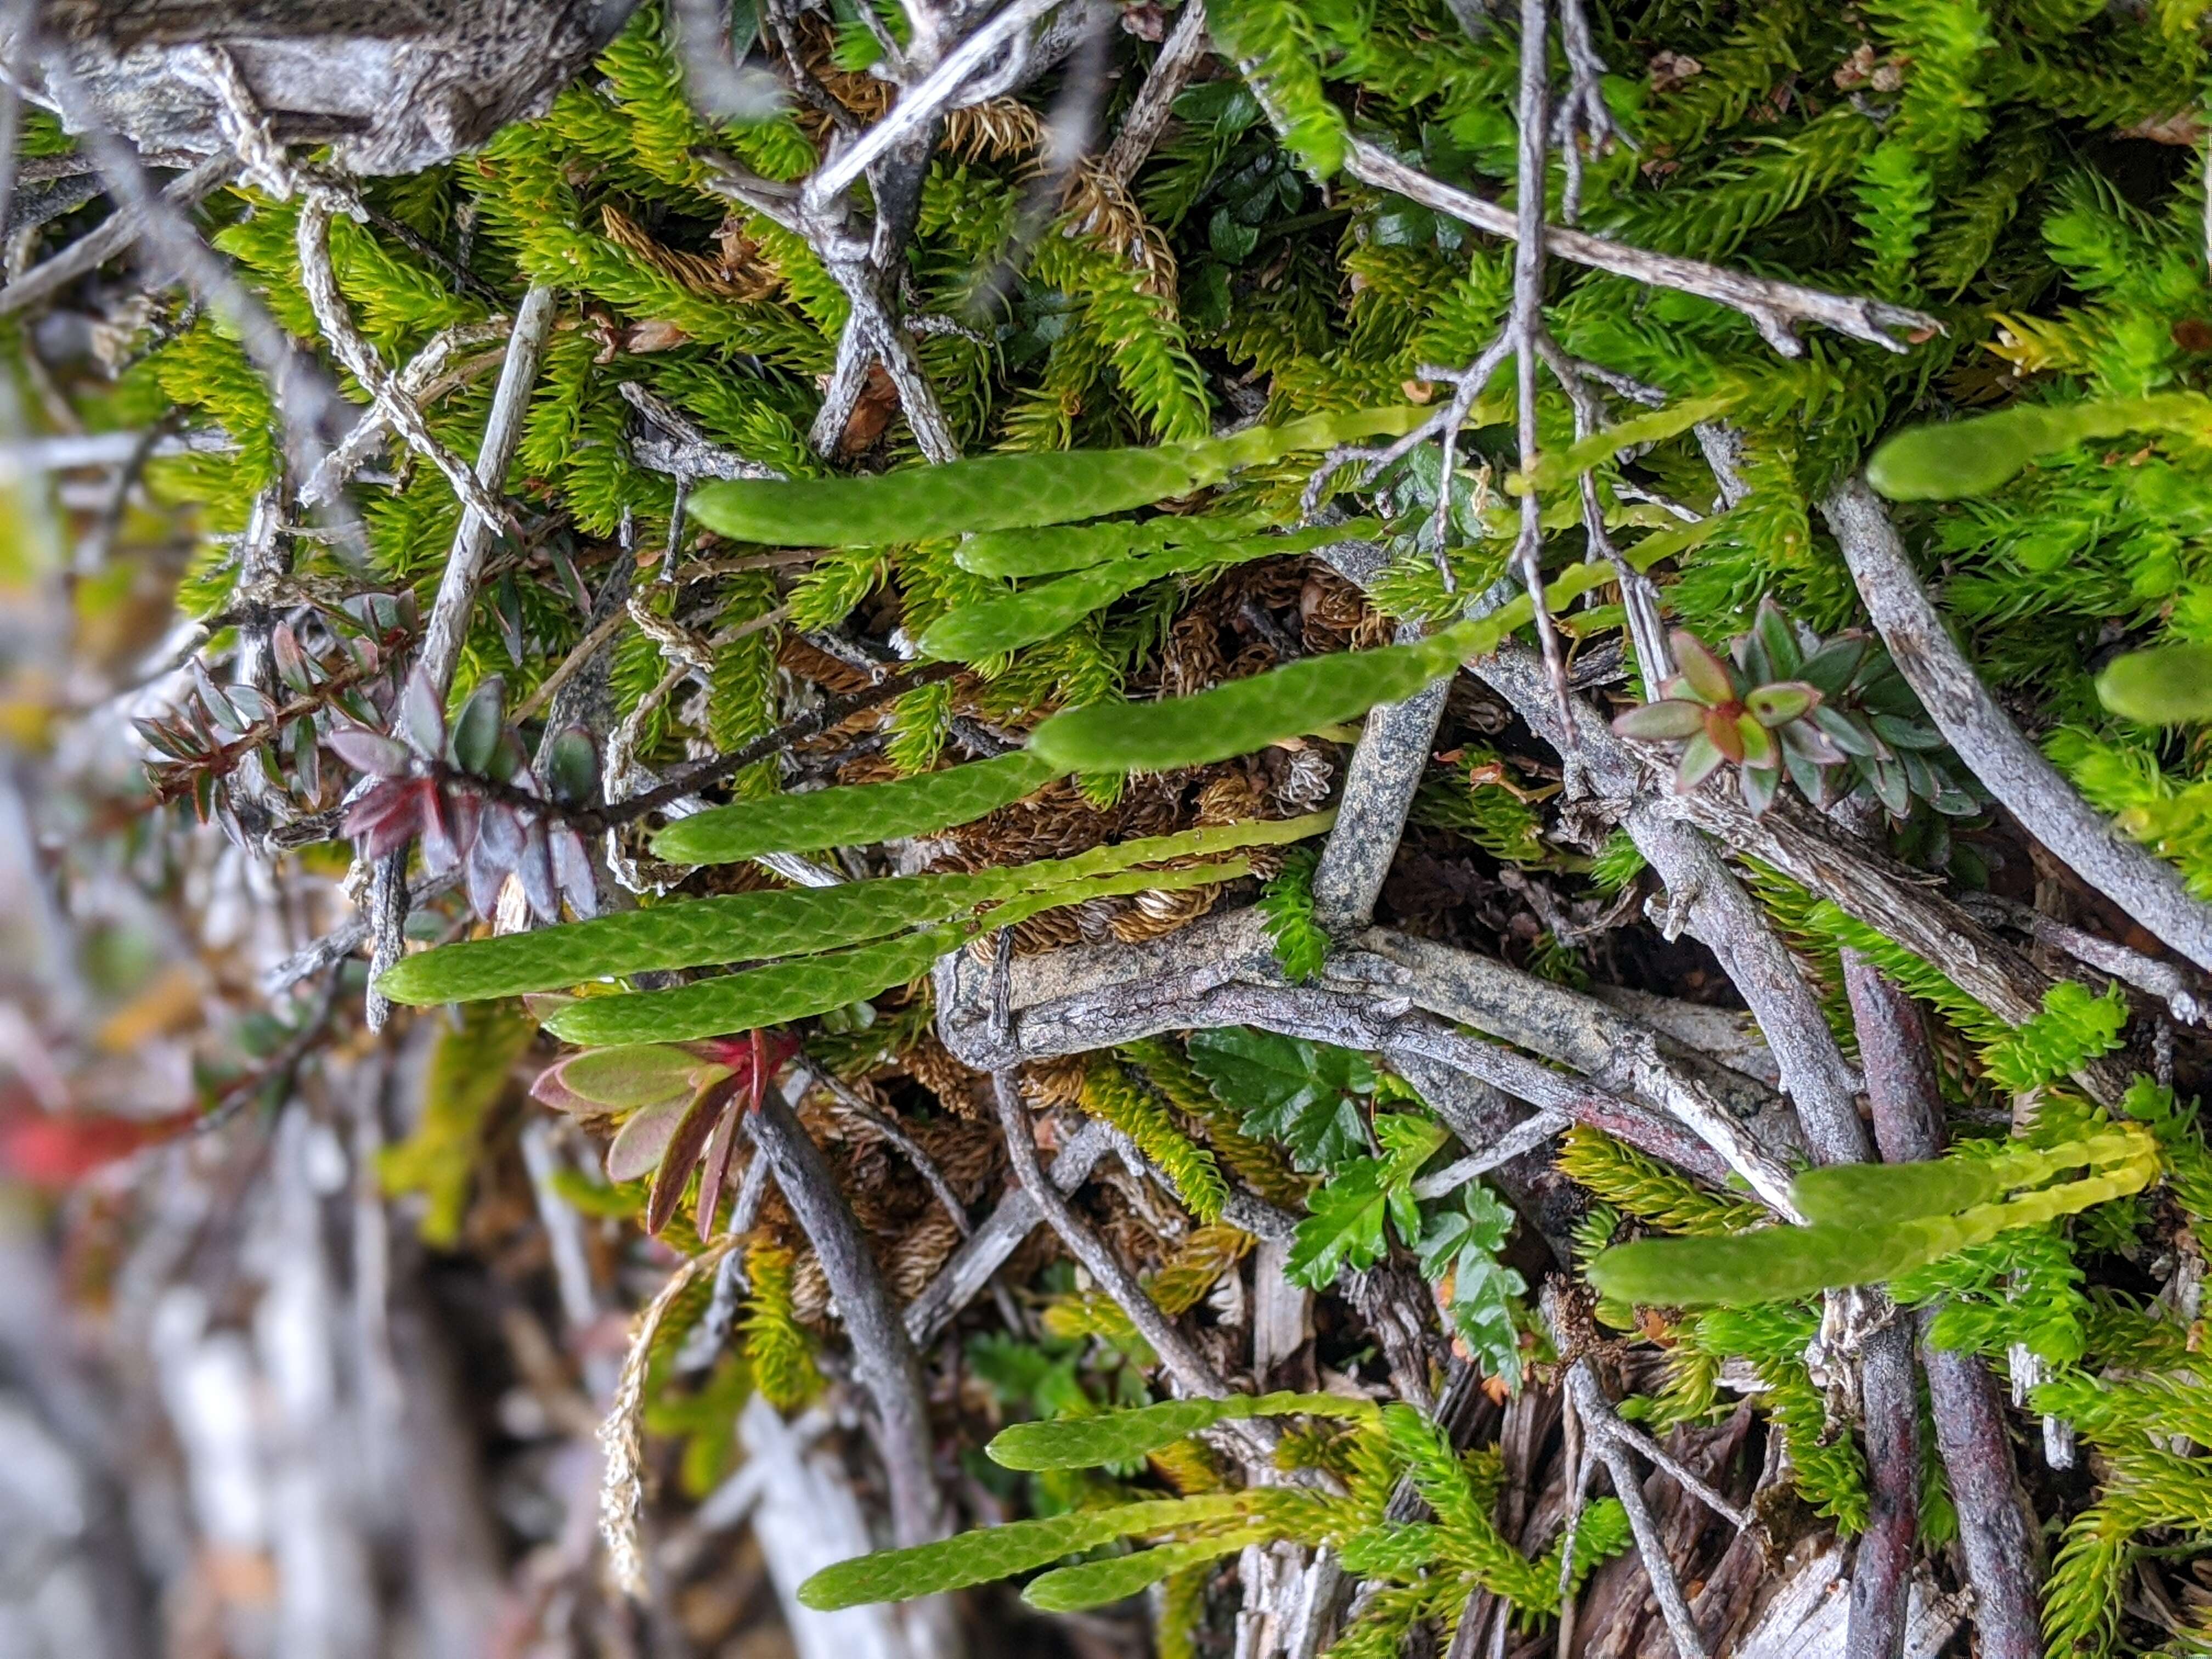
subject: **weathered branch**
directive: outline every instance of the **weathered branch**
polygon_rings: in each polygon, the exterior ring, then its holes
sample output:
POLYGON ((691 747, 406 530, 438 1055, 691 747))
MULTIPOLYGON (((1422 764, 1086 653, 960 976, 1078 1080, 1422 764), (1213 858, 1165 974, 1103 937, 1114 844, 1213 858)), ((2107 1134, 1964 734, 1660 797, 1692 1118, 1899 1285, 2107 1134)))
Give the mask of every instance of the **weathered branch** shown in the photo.
MULTIPOLYGON (((1003 1196, 997 1206, 908 1306, 903 1316, 910 1338, 919 1346, 931 1342, 984 1286, 1043 1218, 1027 1189, 1018 1185, 1003 1196)), ((1059 1151, 1048 1175, 1054 1188, 1064 1194, 1080 1187, 1114 1142, 1110 1127, 1093 1120, 1084 1124, 1059 1151)))
MULTIPOLYGON (((149 214, 143 207, 125 206, 67 247, 0 289, 0 317, 40 304, 133 245, 149 230, 149 214)), ((176 212, 189 210, 236 173, 237 160, 226 150, 201 161, 163 187, 161 199, 176 212)))
POLYGON ((2212 1007, 2208 1007, 2205 992, 2194 980, 2173 965, 2064 923, 2028 906, 1993 893, 1970 892, 1960 895, 1960 903, 1969 914, 1993 926, 2005 926, 2027 933, 2036 943, 2057 951, 2124 982, 2137 991, 2165 1001, 2176 1021, 2185 1024, 2212 1024, 2212 1007))
POLYGON ((1212 1366, 1163 1312, 1100 1237, 1077 1214, 1057 1183, 1046 1175, 1039 1160, 1029 1114, 1013 1071, 1000 1068, 993 1073, 994 1096, 1011 1164, 1018 1181, 1036 1211, 1097 1285, 1117 1304, 1186 1395, 1220 1399, 1228 1394, 1227 1385, 1212 1366))
POLYGON ((1999 707, 1949 635, 1921 584, 1882 501, 1860 476, 1853 476, 1822 498, 1821 511, 1842 550, 1868 610, 1897 667, 1960 759, 2039 842, 2151 933, 2203 969, 2212 970, 2212 908, 2191 896, 2178 870, 2123 835, 2087 804, 1999 707))
MULTIPOLYGON (((1698 261, 1651 252, 1571 229, 1550 225, 1543 235, 1547 249, 1562 258, 1654 287, 1683 291, 1736 310, 1750 319, 1773 349, 1787 357, 1802 354, 1795 330, 1815 322, 1850 337, 1899 352, 1906 349, 1895 331, 1940 332, 1937 319, 1872 299, 1848 297, 1759 277, 1698 261)), ((1389 190, 1491 234, 1513 238, 1518 230, 1515 211, 1431 178, 1368 140, 1354 137, 1349 145, 1346 171, 1364 182, 1389 190)))
MULTIPOLYGON (((951 1049, 968 1065, 994 1070, 1028 1058, 1083 1052, 1167 1031, 1241 1024, 1382 1055, 1395 1066, 1431 1061, 1474 1076, 1532 1104, 1604 1129, 1710 1180, 1724 1180, 1733 1170, 1762 1194, 1787 1205, 1788 1176, 1782 1164, 1754 1143, 1739 1123, 1692 1079, 1668 1085, 1668 1097, 1697 1116, 1689 1134, 1649 1107, 1598 1089, 1506 1047, 1467 1036, 1414 1008, 1403 988, 1380 999, 1364 984, 1338 990, 1249 982, 1219 966, 1176 970, 1133 952, 1114 960, 1138 976, 1089 987, 1052 1000, 1021 1006, 1018 991, 1005 1036, 997 1038, 962 995, 957 965, 939 964, 939 1030, 951 1049)), ((1089 958, 1105 957, 1102 950, 1058 954, 1089 958)), ((1214 931, 1206 937, 1218 951, 1228 941, 1214 931)), ((1641 1074, 1646 1063, 1640 1055, 1629 1069, 1641 1074)))
POLYGON ((942 1534, 943 1506, 932 1468, 933 1443, 919 1361, 861 1230, 821 1153, 776 1087, 766 1088, 759 1109, 748 1119, 751 1134, 818 1259, 852 1345, 855 1370, 875 1405, 880 1426, 879 1442, 889 1480, 895 1535, 901 1545, 919 1544, 942 1534))
POLYGON ((1103 172, 1121 185, 1127 185, 1154 148, 1173 115, 1173 105, 1210 49, 1203 0, 1184 0, 1172 27, 1100 162, 1103 172))

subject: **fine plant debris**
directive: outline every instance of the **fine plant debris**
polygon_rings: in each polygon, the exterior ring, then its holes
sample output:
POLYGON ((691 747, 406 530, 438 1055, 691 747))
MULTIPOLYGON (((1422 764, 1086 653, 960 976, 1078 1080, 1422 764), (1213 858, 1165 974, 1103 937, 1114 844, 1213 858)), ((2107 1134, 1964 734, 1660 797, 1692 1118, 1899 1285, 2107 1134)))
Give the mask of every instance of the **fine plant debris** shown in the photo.
POLYGON ((87 1659, 2212 1659, 2212 1151, 2199 1101, 2212 1085, 2212 19, 2204 0, 505 0, 476 6, 0 2, 0 1651, 87 1659))

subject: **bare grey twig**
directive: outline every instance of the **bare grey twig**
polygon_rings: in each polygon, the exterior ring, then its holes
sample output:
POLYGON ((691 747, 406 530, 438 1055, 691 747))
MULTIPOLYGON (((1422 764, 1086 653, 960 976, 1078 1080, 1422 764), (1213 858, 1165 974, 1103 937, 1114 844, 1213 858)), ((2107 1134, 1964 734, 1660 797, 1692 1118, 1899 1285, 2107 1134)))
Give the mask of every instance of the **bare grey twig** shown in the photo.
POLYGON ((879 1441, 890 1490, 894 1530, 901 1545, 917 1545, 943 1534, 943 1500, 933 1473, 932 1439, 920 1364, 860 1226, 824 1159, 778 1090, 771 1084, 748 1122, 753 1139, 817 1256, 852 1344, 855 1369, 875 1405, 881 1428, 879 1441))
POLYGON ((1961 907, 1984 921, 2026 932, 2035 942, 2062 952, 2166 1004, 2175 1020, 2185 1024, 2212 1024, 2212 1008, 2208 1008, 2205 992, 2190 977, 2171 964, 2067 924, 1996 893, 1969 893, 1960 895, 1961 907))
MULTIPOLYGON (((1932 1307, 1919 1317, 1920 1357, 1928 1382, 1937 1446, 1951 1486, 1968 1578, 1976 1593, 1976 1627, 1982 1651, 1994 1659, 2032 1659, 2040 1650, 2035 1578, 2039 1529, 2019 1480, 1996 1384, 1978 1355, 1936 1348, 1926 1338, 1932 1307)), ((1911 1000, 1856 951, 1844 953, 1844 975, 1857 1032, 1875 1136, 1884 1158, 1892 1163, 1929 1161, 1943 1153, 1941 1103, 1934 1059, 1921 1013, 1911 1000)), ((1881 1536, 1878 1559, 1867 1561, 1869 1577, 1896 1582, 1894 1544, 1881 1536)), ((1895 1468, 1907 1455, 1897 1428, 1889 1428, 1881 1465, 1895 1468)))
POLYGON ((841 1108, 899 1151, 927 1184, 963 1239, 973 1236, 974 1228, 960 1200, 939 1166, 927 1151, 890 1115, 823 1066, 808 1059, 804 1073, 836 1099, 841 1108))
POLYGON ((1175 102, 1210 48, 1203 0, 1184 0, 1174 24, 1101 161, 1103 173, 1125 186, 1133 179, 1171 119, 1175 102))
POLYGON ((1876 626, 1895 663, 1955 752, 2027 830, 2084 879, 2167 945, 2204 969, 2212 971, 2212 908, 2190 895, 2177 869, 2127 838, 2087 804, 1996 702, 1948 631, 1921 584, 1883 503, 1862 477, 1855 476, 1833 489, 1820 503, 1876 626))
MULTIPOLYGON (((1754 321, 1769 344, 1784 357, 1802 355, 1796 329, 1815 322, 1847 336, 1902 353, 1908 347, 1899 330, 1923 336, 1941 331, 1939 320, 1923 313, 1877 301, 1843 296, 1763 278, 1697 261, 1644 250, 1572 229, 1551 227, 1545 231, 1547 250, 1561 258, 1655 287, 1686 292, 1739 311, 1754 321)), ((1515 212, 1432 178, 1369 141, 1354 137, 1348 149, 1346 171, 1362 181, 1400 194, 1491 234, 1511 237, 1518 233, 1515 212)))
MULTIPOLYGON (((126 206, 58 252, 33 268, 0 290, 0 316, 9 315, 46 301, 79 278, 129 248, 149 231, 149 216, 143 209, 126 206)), ((177 211, 188 211, 234 175, 239 163, 227 152, 210 157, 163 186, 161 199, 177 211)))
POLYGON ((1037 1155, 1034 1133, 1015 1073, 1001 1068, 993 1073, 994 1096, 1011 1164, 1018 1182, 1038 1213, 1099 1288, 1115 1301, 1186 1394, 1212 1398, 1224 1398, 1230 1390, 1213 1367, 1164 1314, 1088 1223, 1077 1214, 1057 1184, 1046 1176, 1037 1155))

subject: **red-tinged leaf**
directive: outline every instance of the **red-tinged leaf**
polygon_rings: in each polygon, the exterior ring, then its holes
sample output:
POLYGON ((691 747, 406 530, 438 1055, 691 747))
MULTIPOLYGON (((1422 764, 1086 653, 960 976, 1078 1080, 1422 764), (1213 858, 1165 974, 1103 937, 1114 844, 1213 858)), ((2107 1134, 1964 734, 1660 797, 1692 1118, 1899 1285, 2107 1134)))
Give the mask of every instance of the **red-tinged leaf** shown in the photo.
POLYGON ((374 777, 389 779, 404 777, 409 772, 411 757, 406 745, 364 726, 335 723, 326 739, 332 750, 356 770, 374 777))
POLYGON ((1674 630, 1670 642, 1682 678, 1697 700, 1713 705, 1733 701, 1736 695, 1735 684, 1728 665, 1714 654, 1696 635, 1686 629, 1674 630))
POLYGON ((1687 793, 1724 762, 1726 758, 1706 734, 1702 732, 1689 741, 1680 759, 1675 782, 1676 793, 1687 793))
POLYGON ((312 801, 320 794, 320 743, 312 719, 304 715, 292 721, 285 732, 289 746, 293 790, 300 799, 312 801))
POLYGON ((422 793, 419 828, 424 866, 429 872, 442 873, 456 866, 460 857, 455 827, 448 817, 448 797, 434 784, 422 793))
POLYGON ((702 1242, 712 1237, 742 1115, 733 1104, 723 1109, 708 1142, 703 1161, 696 1215, 696 1230, 702 1242))
POLYGON ((1770 728, 1782 726, 1808 714, 1820 699, 1819 690, 1804 682, 1782 681, 1754 688, 1744 699, 1744 707, 1760 724, 1770 728))
POLYGON ((235 736, 242 731, 246 724, 224 692, 212 679, 200 659, 195 656, 191 662, 191 669, 202 708, 218 727, 228 735, 235 736))
POLYGON ((440 757, 445 745, 445 724, 441 701, 427 674, 419 667, 409 675, 402 698, 402 721, 409 740, 417 753, 427 759, 440 757))
MULTIPOLYGON (((496 909, 499 896, 513 865, 497 851, 492 837, 480 831, 467 854, 464 880, 472 908, 478 916, 489 920, 496 909)), ((491 805, 484 810, 482 819, 487 823, 504 809, 491 805)))
POLYGON ((607 1151, 605 1167, 609 1180, 617 1183, 638 1179, 658 1167, 678 1127, 695 1103, 690 1099, 680 1098, 643 1108, 625 1120, 607 1151))
POLYGON ((515 867, 532 916, 542 924, 550 924, 560 920, 560 894, 554 875, 550 848, 543 823, 533 821, 526 829, 523 848, 515 867))
POLYGON ((1733 763, 1741 763, 1744 757, 1743 742, 1737 724, 1739 717, 1733 712, 1709 708, 1703 717, 1701 735, 1728 760, 1733 763))
POLYGON ((559 1061, 550 1071, 558 1074, 562 1086, 605 1109, 632 1109, 672 1099, 688 1099, 701 1089, 732 1075, 731 1068, 696 1056, 687 1046, 667 1044, 625 1044, 582 1050, 559 1061))
POLYGON ((649 1193, 644 1223, 647 1234, 657 1236, 675 1214, 692 1169, 696 1165, 717 1123, 734 1109, 735 1079, 726 1079, 700 1091, 673 1131, 655 1174, 649 1193))
POLYGON ((48 1114, 30 1107, 13 1104, 0 1115, 0 1176, 40 1188, 58 1190, 71 1187, 95 1170, 148 1146, 173 1138, 195 1120, 191 1113, 142 1120, 101 1114, 48 1114))
POLYGON ((314 665, 301 646, 290 623, 280 622, 270 631, 270 648, 273 665, 280 678, 295 692, 306 693, 313 690, 316 681, 314 665))
POLYGON ((562 1077, 560 1066, 556 1065, 541 1071, 529 1090, 532 1098, 553 1109, 573 1115, 590 1115, 603 1111, 604 1108, 568 1087, 562 1077))
POLYGON ((1620 714, 1613 721, 1613 731, 1623 737, 1652 741, 1685 741, 1702 729, 1705 709, 1694 702, 1669 699, 1648 703, 1620 714))
POLYGON ((180 735, 155 721, 134 717, 131 723, 144 743, 157 752, 170 758, 180 761, 190 761, 196 752, 180 735))

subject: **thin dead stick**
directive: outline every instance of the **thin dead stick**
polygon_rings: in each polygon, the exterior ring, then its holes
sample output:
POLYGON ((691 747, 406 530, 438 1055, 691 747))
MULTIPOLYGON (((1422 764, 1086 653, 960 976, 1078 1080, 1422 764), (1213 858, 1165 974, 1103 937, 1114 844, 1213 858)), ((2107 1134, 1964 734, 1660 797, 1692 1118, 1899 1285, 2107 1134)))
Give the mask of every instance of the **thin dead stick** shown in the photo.
POLYGON ((905 91, 888 113, 809 177, 805 193, 814 202, 826 207, 860 179, 871 165, 902 141, 923 132, 951 106, 972 78, 1003 49, 1020 51, 1018 36, 1063 0, 1014 0, 966 38, 919 82, 905 91))
MULTIPOLYGON (((1553 225, 1544 233, 1547 250, 1561 258, 1651 286, 1689 293, 1738 311, 1752 319, 1770 345, 1785 357, 1801 356, 1804 349, 1794 330, 1815 322, 1844 335, 1901 353, 1908 348, 1895 331, 1927 335, 1942 331, 1936 318, 1875 300, 1849 297, 1753 276, 1698 261, 1651 252, 1553 225)), ((1432 178, 1367 140, 1354 137, 1347 149, 1346 172, 1363 182, 1386 189, 1492 234, 1510 238, 1518 234, 1516 213, 1432 178)))
MULTIPOLYGON (((927 1346, 989 1282, 997 1271, 1043 1219, 1026 1189, 1017 1184, 908 1305, 903 1316, 910 1338, 918 1346, 927 1346)), ((1079 1188, 1114 1143, 1110 1127, 1095 1121, 1086 1122, 1059 1149, 1048 1176, 1055 1189, 1064 1194, 1079 1188)))
POLYGON ((2082 798, 1996 704, 1950 635, 1921 584, 1882 502, 1862 477, 1853 476, 1822 498, 1821 511, 1844 553, 1861 595, 1898 668, 1960 759, 2039 842, 2160 940, 2203 969, 2212 970, 2212 908, 2191 896, 2178 870, 2127 838, 2082 798))
POLYGON ((1229 1394, 1227 1385, 1206 1358, 1164 1313, 1095 1231, 1075 1212, 1058 1186, 1046 1176, 1039 1160, 1031 1125, 1014 1073, 1002 1068, 993 1073, 994 1096, 1011 1164, 1018 1183, 1045 1222, 1100 1289, 1121 1308, 1186 1395, 1218 1399, 1229 1394))
POLYGON ((336 193, 311 186, 303 192, 295 238, 302 286, 321 331, 337 357, 370 395, 386 421, 407 443, 446 477, 469 512, 469 516, 510 530, 515 523, 505 502, 456 455, 432 434, 414 401, 401 392, 393 375, 353 322, 349 306, 337 287, 329 243, 330 222, 344 203, 336 193))
POLYGON ((900 1546, 915 1546, 943 1534, 943 1505, 933 1469, 933 1442, 921 1365, 860 1226, 821 1153, 776 1087, 770 1084, 747 1123, 784 1196, 816 1253, 851 1343, 855 1370, 875 1405, 880 1431, 878 1438, 890 1490, 894 1534, 900 1546))
MULTIPOLYGON (((384 409, 372 404, 301 488, 298 497, 301 506, 313 507, 332 499, 373 455, 392 428, 384 409)), ((454 352, 465 347, 507 340, 511 325, 502 319, 482 323, 457 325, 439 332, 402 368, 396 380, 398 392, 418 406, 433 394, 433 388, 445 374, 454 352)), ((486 359, 487 367, 498 357, 486 359)))
MULTIPOLYGON (((463 493, 464 512, 425 626, 416 671, 428 679, 434 700, 442 707, 464 645, 495 528, 506 519, 499 492, 520 439, 525 413, 555 313, 555 295, 550 287, 532 287, 518 307, 506 356, 471 483, 489 510, 482 510, 463 493)), ((389 1014, 389 1001, 374 988, 375 978, 399 960, 409 900, 404 847, 379 861, 370 872, 371 988, 367 994, 366 1018, 371 1030, 380 1030, 389 1014)), ((327 276, 327 217, 312 234, 308 221, 319 210, 327 215, 325 198, 309 190, 301 205, 299 235, 304 283, 315 289, 307 274, 311 241, 323 246, 327 276)), ((401 397, 386 409, 396 428, 405 434, 405 416, 422 421, 412 403, 401 397)), ((335 302, 334 319, 343 312, 333 277, 325 298, 335 302)), ((378 374, 384 371, 367 341, 359 342, 378 374)))
POLYGON ((1176 19, 1101 161, 1102 171, 1126 188, 1152 152, 1173 115, 1173 106, 1209 48, 1203 0, 1184 0, 1176 19))
POLYGON ((897 1150, 921 1177, 963 1239, 973 1236, 974 1228, 960 1200, 939 1166, 926 1150, 890 1115, 827 1068, 808 1057, 803 1074, 835 1097, 842 1108, 897 1150))
POLYGON ((552 327, 556 305, 554 290, 543 286, 530 289, 517 308, 507 352, 472 478, 486 500, 481 503, 463 496, 470 509, 463 514, 425 629, 419 665, 442 697, 456 668, 494 532, 507 518, 501 491, 520 438, 530 393, 536 382, 540 357, 552 327))
MULTIPOLYGON (((142 209, 125 206, 75 242, 0 289, 0 316, 9 315, 42 302, 136 243, 149 229, 149 217, 142 209)), ((238 161, 227 150, 202 161, 167 185, 161 192, 162 201, 179 213, 188 211, 237 173, 238 161)))
POLYGON ((2185 1024, 2212 1024, 2212 1007, 2208 1007, 2204 993, 2176 967, 2045 915, 2031 907, 1990 892, 1961 894, 1960 906, 1980 920, 2025 932, 2039 944, 2055 949, 2145 994, 2166 1002, 2175 1020, 2185 1024))
MULTIPOLYGON (((1534 484, 1538 456, 1539 337, 1543 330, 1543 280, 1547 241, 1545 215, 1549 152, 1547 24, 1549 0, 1522 0, 1513 300, 1508 329, 1516 359, 1516 434, 1521 470, 1529 484, 1520 501, 1520 526, 1510 566, 1519 570, 1529 598, 1539 643, 1565 716, 1569 694, 1563 648, 1545 597, 1541 559, 1543 543, 1540 497, 1534 484)), ((1448 516, 1458 427, 1449 423, 1444 433, 1445 467, 1440 487, 1440 520, 1448 516)), ((1445 558, 1442 534, 1438 537, 1439 565, 1445 558)), ((1572 732, 1565 754, 1572 761, 1572 732)))
POLYGON ((1563 1114, 1540 1111, 1516 1126, 1484 1151, 1473 1153, 1413 1183, 1413 1190, 1416 1197, 1427 1201, 1445 1197, 1490 1170, 1543 1145, 1569 1127, 1571 1121, 1563 1114))
MULTIPOLYGON (((1547 1281, 1539 1302, 1565 1364, 1563 1381, 1580 1425, 1587 1455, 1603 1463, 1628 1519, 1646 1574, 1680 1659, 1705 1659, 1707 1651, 1628 1455, 1629 1435, 1600 1384, 1591 1358, 1578 1352, 1577 1332, 1580 1322, 1571 1316, 1566 1307, 1569 1293, 1561 1280, 1547 1281)), ((1689 1489, 1742 1527, 1747 1519, 1700 1482, 1689 1489)), ((1668 1469, 1679 1481, 1686 1472, 1668 1469)))

